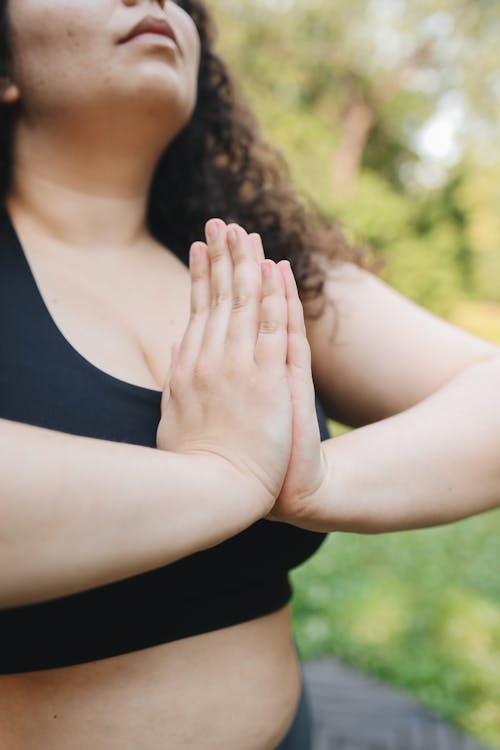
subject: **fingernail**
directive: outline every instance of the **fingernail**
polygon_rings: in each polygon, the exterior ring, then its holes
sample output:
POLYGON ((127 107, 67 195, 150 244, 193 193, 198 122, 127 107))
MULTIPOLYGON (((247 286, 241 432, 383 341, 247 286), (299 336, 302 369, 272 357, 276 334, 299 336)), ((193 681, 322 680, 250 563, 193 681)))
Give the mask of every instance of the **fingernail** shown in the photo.
POLYGON ((236 245, 238 240, 238 236, 236 230, 234 229, 230 229, 228 233, 228 242, 231 249, 233 249, 236 245))
POLYGON ((219 227, 217 222, 215 221, 209 221, 206 228, 207 234, 207 236, 209 240, 213 241, 217 239, 219 231, 219 227))

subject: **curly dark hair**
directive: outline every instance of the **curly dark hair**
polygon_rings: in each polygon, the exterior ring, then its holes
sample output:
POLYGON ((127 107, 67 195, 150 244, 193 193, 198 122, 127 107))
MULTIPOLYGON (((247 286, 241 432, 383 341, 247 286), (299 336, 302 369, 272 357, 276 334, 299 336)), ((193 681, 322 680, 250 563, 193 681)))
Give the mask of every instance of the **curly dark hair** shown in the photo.
MULTIPOLYGON (((257 123, 248 106, 236 93, 236 88, 224 63, 214 51, 216 36, 214 24, 202 0, 180 0, 178 4, 193 18, 201 40, 201 55, 196 106, 190 122, 166 149, 158 161, 151 184, 148 206, 148 226, 155 238, 167 246, 169 238, 175 237, 188 247, 192 242, 203 238, 205 221, 214 217, 241 224, 248 232, 258 232, 261 236, 267 257, 275 260, 290 259, 306 314, 314 317, 321 313, 324 305, 325 259, 350 261, 371 271, 364 259, 367 251, 349 244, 338 226, 325 218, 309 199, 300 201, 292 183, 286 163, 282 155, 263 140, 257 123)), ((9 186, 11 167, 11 135, 17 105, 0 105, 0 201, 4 198, 9 186)), ((11 53, 9 42, 8 0, 0 0, 0 77, 9 76, 11 53)))

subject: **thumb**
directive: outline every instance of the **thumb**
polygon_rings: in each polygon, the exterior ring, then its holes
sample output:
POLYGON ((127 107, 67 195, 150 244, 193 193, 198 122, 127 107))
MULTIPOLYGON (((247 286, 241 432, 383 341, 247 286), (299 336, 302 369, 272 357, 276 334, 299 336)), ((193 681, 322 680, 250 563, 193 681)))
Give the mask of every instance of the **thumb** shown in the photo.
POLYGON ((180 343, 176 340, 171 347, 171 357, 169 370, 166 378, 164 384, 163 402, 162 407, 163 408, 166 406, 170 397, 170 384, 176 368, 177 364, 179 360, 180 352, 180 343))
POLYGON ((177 364, 179 360, 181 344, 176 340, 172 345, 171 350, 171 362, 169 376, 169 381, 171 378, 175 370, 177 364))

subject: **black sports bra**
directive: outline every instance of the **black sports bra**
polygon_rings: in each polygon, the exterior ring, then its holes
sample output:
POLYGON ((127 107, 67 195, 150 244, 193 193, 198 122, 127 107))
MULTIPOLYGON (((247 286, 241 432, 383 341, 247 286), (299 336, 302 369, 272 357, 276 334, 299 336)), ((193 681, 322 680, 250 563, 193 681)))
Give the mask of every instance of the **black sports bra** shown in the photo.
MULTIPOLYGON (((0 610, 0 674, 26 672, 93 661, 241 623, 275 611, 290 601, 292 591, 287 572, 310 557, 322 543, 326 534, 307 531, 285 524, 261 520, 237 535, 212 548, 198 552, 166 566, 113 583, 49 601, 0 610)), ((0 417, 79 435, 156 448, 156 432, 160 417, 161 392, 125 382, 98 369, 77 352, 58 329, 42 298, 6 208, 0 204, 0 417)), ((317 401, 317 414, 323 440, 329 437, 325 417, 317 401)), ((178 243, 178 255, 185 264, 188 257, 182 243, 178 243)), ((168 244, 176 252, 175 242, 168 244)))

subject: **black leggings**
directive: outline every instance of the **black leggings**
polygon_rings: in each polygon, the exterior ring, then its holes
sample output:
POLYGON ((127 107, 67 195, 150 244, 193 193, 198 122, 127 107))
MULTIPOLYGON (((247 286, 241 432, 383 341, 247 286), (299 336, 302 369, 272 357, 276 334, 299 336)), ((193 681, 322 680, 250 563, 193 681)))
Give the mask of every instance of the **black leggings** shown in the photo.
POLYGON ((312 750, 312 727, 311 712, 308 694, 304 679, 303 671, 301 669, 302 677, 302 689, 299 704, 294 719, 286 736, 277 747, 276 750, 312 750))

